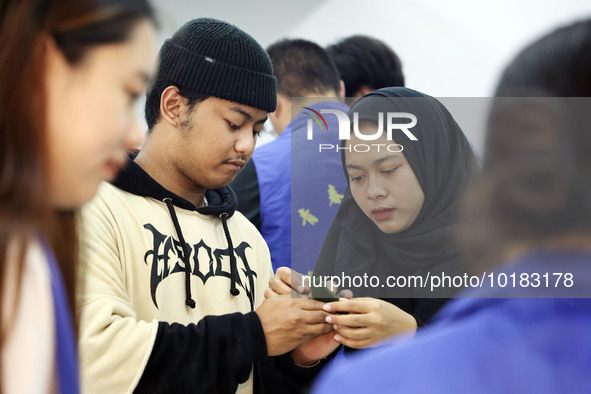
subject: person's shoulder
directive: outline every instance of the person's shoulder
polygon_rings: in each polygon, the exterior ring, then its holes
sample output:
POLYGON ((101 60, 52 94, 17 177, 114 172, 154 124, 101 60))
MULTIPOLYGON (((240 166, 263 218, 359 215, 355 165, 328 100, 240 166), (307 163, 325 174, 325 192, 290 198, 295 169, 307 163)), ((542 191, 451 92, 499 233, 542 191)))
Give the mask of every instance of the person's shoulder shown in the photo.
POLYGON ((277 139, 255 151, 255 155, 251 158, 252 168, 247 171, 245 177, 252 181, 256 179, 258 186, 265 185, 274 185, 278 182, 285 182, 284 178, 290 173, 291 167, 291 146, 289 141, 286 143, 282 142, 277 139))
POLYGON ((236 236, 253 241, 258 245, 264 245, 264 248, 269 249, 263 237, 260 232, 253 223, 248 220, 241 212, 235 211, 232 217, 230 222, 233 228, 231 230, 232 238, 236 233, 236 236))
POLYGON ((105 216, 115 216, 119 213, 128 210, 130 206, 136 206, 138 200, 145 200, 142 197, 132 194, 121 189, 108 182, 102 182, 96 194, 92 200, 83 206, 81 211, 83 217, 96 216, 96 215, 105 216))
POLYGON ((9 392, 41 392, 50 392, 53 360, 55 352, 55 324, 51 274, 48 255, 50 252, 45 242, 38 237, 32 237, 28 240, 19 240, 13 237, 8 241, 7 254, 3 258, 5 287, 2 288, 0 303, 4 317, 10 317, 4 331, 1 356, 3 360, 11 360, 4 364, 0 373, 9 392), (26 379, 34 378, 34 384, 22 380, 26 379), (20 253, 24 251, 24 261, 20 259, 20 253))
POLYGON ((104 181, 100 184, 95 197, 88 204, 95 204, 99 201, 108 201, 116 198, 120 198, 124 195, 128 193, 108 182, 104 181))
POLYGON ((290 143, 289 133, 286 129, 282 134, 272 141, 266 144, 255 149, 253 154, 252 159, 255 163, 259 160, 269 157, 283 157, 285 151, 290 149, 291 146, 290 143))
POLYGON ((252 224, 240 211, 235 211, 232 217, 231 223, 234 227, 239 228, 241 232, 245 232, 252 235, 253 237, 263 239, 259 231, 254 224, 252 224))

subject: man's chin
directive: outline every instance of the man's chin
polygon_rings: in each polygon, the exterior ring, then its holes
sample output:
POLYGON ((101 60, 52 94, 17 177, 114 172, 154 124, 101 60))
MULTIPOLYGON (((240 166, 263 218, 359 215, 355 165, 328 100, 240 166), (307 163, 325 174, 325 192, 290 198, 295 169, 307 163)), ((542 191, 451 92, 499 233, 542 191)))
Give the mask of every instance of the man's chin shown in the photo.
POLYGON ((231 179, 225 180, 221 180, 218 182, 212 182, 208 185, 206 186, 208 190, 209 189, 218 189, 226 187, 230 185, 234 178, 234 177, 229 178, 231 179))

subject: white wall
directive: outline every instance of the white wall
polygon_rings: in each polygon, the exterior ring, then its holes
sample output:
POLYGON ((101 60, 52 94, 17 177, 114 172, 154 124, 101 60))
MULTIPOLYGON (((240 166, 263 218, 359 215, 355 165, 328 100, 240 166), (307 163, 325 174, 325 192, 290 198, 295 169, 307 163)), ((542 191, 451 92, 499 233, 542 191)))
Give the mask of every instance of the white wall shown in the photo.
POLYGON ((232 1, 156 0, 155 4, 163 22, 161 36, 169 36, 185 22, 193 18, 207 16, 225 20, 235 24, 255 37, 264 47, 281 38, 306 38, 324 46, 351 34, 366 34, 384 40, 399 54, 403 63, 408 86, 435 96, 487 96, 492 93, 498 76, 503 67, 519 49, 540 35, 566 23, 586 17, 591 17, 591 0, 499 0, 495 1, 469 0, 316 0, 290 1, 236 0, 232 1))
MULTIPOLYGON (((492 94, 499 75, 503 68, 518 51, 537 37, 562 25, 591 16, 591 0, 499 0, 495 1, 471 0, 303 0, 297 1, 229 0, 223 1, 157 0, 153 2, 157 8, 162 26, 159 34, 161 42, 188 20, 199 17, 213 17, 231 22, 249 33, 265 47, 281 38, 305 38, 324 46, 353 34, 367 34, 383 40, 395 50, 402 60, 407 86, 437 97, 485 97, 492 94)), ((480 149, 481 135, 469 135, 475 145, 480 149)))

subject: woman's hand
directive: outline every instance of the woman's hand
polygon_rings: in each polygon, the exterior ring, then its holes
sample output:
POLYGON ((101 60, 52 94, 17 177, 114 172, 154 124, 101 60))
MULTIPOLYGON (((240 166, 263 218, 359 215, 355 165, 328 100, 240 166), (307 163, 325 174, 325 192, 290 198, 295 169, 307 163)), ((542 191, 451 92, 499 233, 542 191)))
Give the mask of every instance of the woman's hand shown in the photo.
POLYGON ((326 317, 326 322, 332 324, 337 334, 334 339, 348 347, 360 349, 376 345, 383 340, 392 336, 404 333, 414 333, 418 327, 415 318, 394 305, 382 300, 373 298, 357 298, 349 300, 341 298, 339 301, 326 304, 323 309, 332 314, 326 317), (347 314, 335 314, 338 312, 347 312, 347 314))
POLYGON ((269 288, 266 289, 264 294, 266 299, 278 295, 290 294, 295 297, 300 298, 307 298, 307 294, 310 291, 302 286, 302 281, 303 275, 287 267, 279 267, 273 277, 269 281, 269 288))

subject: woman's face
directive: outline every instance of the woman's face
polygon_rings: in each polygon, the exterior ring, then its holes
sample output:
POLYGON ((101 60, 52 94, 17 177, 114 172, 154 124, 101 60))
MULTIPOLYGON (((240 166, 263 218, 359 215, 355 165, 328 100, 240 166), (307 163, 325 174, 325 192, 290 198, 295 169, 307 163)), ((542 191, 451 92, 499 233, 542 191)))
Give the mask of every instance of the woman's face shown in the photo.
POLYGON ((136 98, 142 94, 153 71, 155 54, 153 25, 147 21, 137 23, 126 42, 101 45, 90 50, 78 64, 70 65, 53 43, 48 45, 46 85, 47 89, 49 166, 50 203, 57 208, 73 208, 86 202, 94 196, 101 181, 112 180, 126 162, 127 151, 140 145, 143 139, 143 133, 134 109, 136 98))
MULTIPOLYGON (((369 219, 373 221, 382 232, 392 234, 401 232, 409 228, 418 216, 424 201, 424 193, 412 169, 402 152, 389 152, 387 146, 397 143, 391 140, 387 140, 385 136, 378 140, 372 141, 362 141, 353 135, 348 145, 353 149, 345 151, 346 168, 348 173, 351 192, 357 204, 369 219), (360 152, 369 148, 368 152, 360 152)), ((376 127, 361 123, 360 130, 363 134, 374 134, 376 127)), ((389 149, 393 151, 400 150, 395 145, 389 149)))

